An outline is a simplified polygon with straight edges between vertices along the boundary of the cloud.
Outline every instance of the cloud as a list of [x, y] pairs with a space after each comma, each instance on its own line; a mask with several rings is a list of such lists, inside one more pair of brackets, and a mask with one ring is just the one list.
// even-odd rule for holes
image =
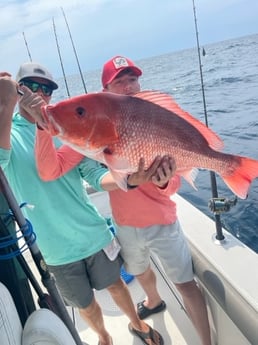
[[[7, 70], [15, 75], [16, 71], [21, 63], [30, 60], [23, 36], [24, 33], [32, 59], [45, 65], [57, 76], [62, 75], [53, 23], [54, 17], [57, 38], [62, 60], [67, 74], [72, 74], [78, 71], [73, 50], [61, 8], [63, 8], [71, 31], [76, 51], [83, 70], [90, 70], [100, 68], [104, 62], [112, 56], [118, 54], [124, 54], [135, 60], [181, 49], [193, 47], [196, 43], [192, 3], [188, 0], [164, 0], [160, 1], [152, 0], [74, 0], [24, 0], [8, 1], [0, 0], [0, 31], [1, 45], [0, 70]], [[256, 13], [258, 13], [258, 2], [254, 0], [223, 0], [211, 1], [208, 6], [206, 0], [196, 0], [197, 19], [201, 43], [208, 43], [258, 32]]]

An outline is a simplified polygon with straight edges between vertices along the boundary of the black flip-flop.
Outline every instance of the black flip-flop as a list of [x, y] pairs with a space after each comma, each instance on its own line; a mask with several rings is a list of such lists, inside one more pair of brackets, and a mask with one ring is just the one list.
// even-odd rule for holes
[[[131, 333], [139, 337], [143, 343], [143, 344], [150, 345], [164, 345], [164, 341], [163, 338], [160, 333], [149, 326], [149, 331], [147, 332], [142, 332], [137, 330], [133, 328], [131, 324], [129, 322], [128, 328]], [[155, 340], [155, 335], [159, 339], [158, 344]], [[147, 342], [147, 340], [151, 340], [151, 344], [150, 342]]]
[[166, 309], [166, 305], [165, 301], [162, 300], [160, 304], [157, 306], [153, 308], [149, 308], [144, 305], [145, 299], [144, 301], [137, 303], [137, 313], [140, 319], [142, 320], [153, 314], [158, 313]]

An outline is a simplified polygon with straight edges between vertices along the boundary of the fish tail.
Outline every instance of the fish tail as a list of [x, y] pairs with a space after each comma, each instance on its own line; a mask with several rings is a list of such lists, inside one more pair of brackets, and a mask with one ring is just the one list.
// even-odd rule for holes
[[240, 161], [239, 165], [234, 171], [231, 175], [223, 176], [222, 177], [224, 181], [228, 186], [238, 197], [242, 199], [246, 199], [248, 195], [248, 191], [251, 183], [253, 179], [258, 177], [258, 161], [249, 158], [243, 157], [239, 157]]

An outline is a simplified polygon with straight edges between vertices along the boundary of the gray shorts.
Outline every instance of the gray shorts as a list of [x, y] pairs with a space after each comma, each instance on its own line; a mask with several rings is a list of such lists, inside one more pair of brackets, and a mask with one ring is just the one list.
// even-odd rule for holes
[[152, 252], [157, 255], [169, 279], [174, 283], [182, 283], [190, 281], [194, 278], [191, 255], [179, 222], [177, 220], [175, 223], [167, 225], [156, 225], [144, 228], [137, 228], [126, 226], [121, 226], [115, 225], [117, 237], [121, 245], [121, 254], [124, 260], [125, 269], [130, 273], [134, 275], [139, 275], [146, 271], [150, 263], [150, 256]]
[[120, 270], [123, 260], [119, 254], [114, 261], [110, 261], [103, 250], [102, 250], [97, 253], [85, 259], [73, 263], [55, 266], [48, 265], [49, 269], [54, 275], [58, 287], [67, 305], [85, 309], [92, 301], [94, 294], [92, 289], [101, 290], [117, 282], [120, 276]]

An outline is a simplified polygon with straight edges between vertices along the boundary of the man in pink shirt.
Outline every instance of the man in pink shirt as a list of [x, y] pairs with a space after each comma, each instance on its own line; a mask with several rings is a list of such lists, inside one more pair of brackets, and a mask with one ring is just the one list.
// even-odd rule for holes
[[[116, 233], [122, 248], [121, 253], [125, 262], [125, 267], [128, 272], [135, 275], [146, 293], [146, 297], [144, 301], [138, 303], [137, 308], [138, 314], [142, 319], [154, 313], [159, 312], [165, 309], [165, 303], [161, 298], [157, 289], [155, 275], [150, 265], [150, 253], [156, 254], [159, 258], [167, 275], [175, 285], [182, 297], [187, 311], [204, 345], [211, 344], [209, 323], [205, 303], [202, 295], [194, 280], [191, 256], [185, 239], [177, 218], [176, 205], [170, 197], [180, 188], [180, 178], [177, 174], [171, 178], [170, 174], [160, 169], [160, 181], [156, 180], [141, 185], [127, 192], [117, 189], [109, 192], [113, 218], [116, 226]], [[118, 94], [133, 95], [141, 90], [138, 79], [143, 73], [130, 59], [120, 56], [115, 56], [104, 64], [102, 74], [102, 81], [103, 91], [113, 92]]]

